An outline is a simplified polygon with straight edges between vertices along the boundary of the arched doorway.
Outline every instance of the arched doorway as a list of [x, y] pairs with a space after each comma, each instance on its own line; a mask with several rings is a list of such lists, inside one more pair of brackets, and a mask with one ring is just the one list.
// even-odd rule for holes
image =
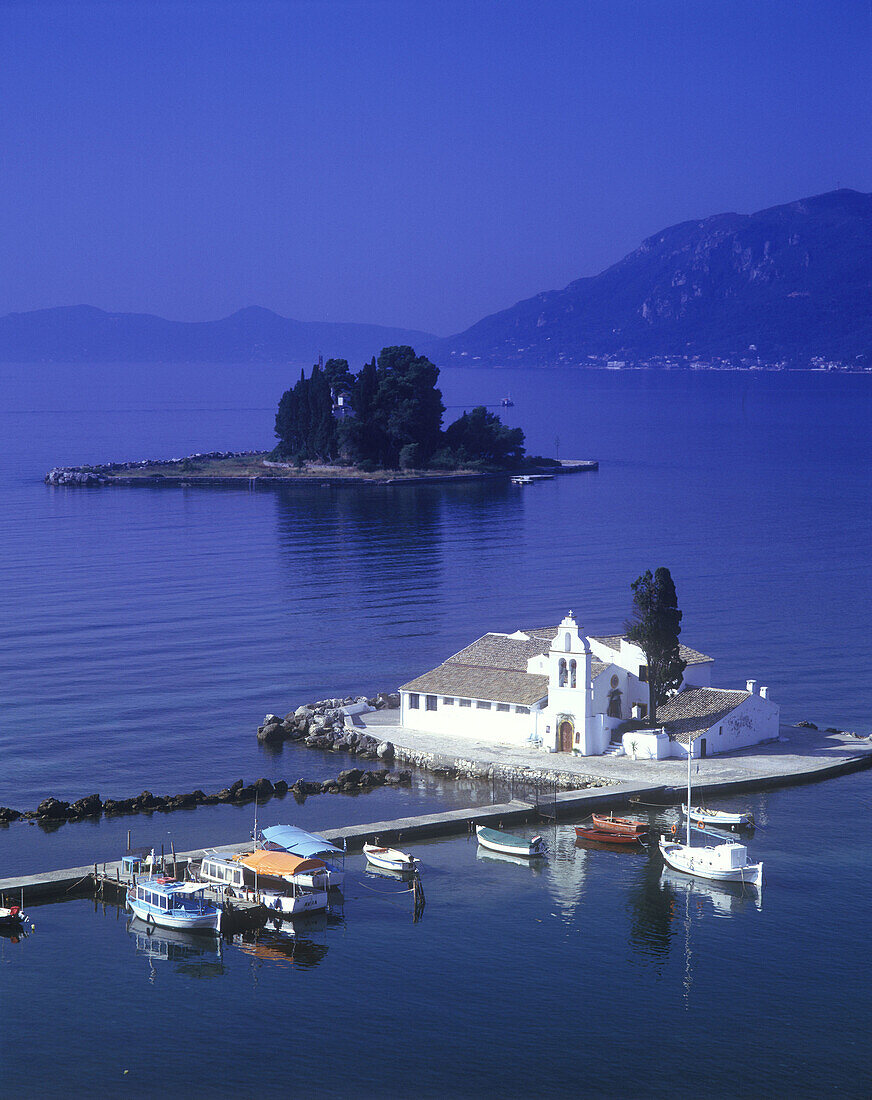
[[560, 721], [558, 729], [559, 735], [559, 751], [564, 752], [571, 752], [573, 747], [574, 723], [569, 719], [564, 719]]

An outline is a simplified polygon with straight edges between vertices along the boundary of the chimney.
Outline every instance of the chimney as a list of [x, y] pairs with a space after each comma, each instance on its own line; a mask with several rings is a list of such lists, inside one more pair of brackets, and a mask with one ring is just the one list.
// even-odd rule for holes
[[759, 692], [760, 697], [764, 699], [769, 699], [769, 686], [761, 686]]
[[746, 690], [751, 694], [756, 694], [757, 681], [754, 679], [748, 679], [746, 683]]

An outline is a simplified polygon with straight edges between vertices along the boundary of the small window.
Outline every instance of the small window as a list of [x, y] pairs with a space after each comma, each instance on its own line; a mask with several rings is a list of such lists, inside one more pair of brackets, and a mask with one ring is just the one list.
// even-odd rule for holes
[[503, 703], [498, 703], [496, 706], [497, 711], [502, 712], [510, 712], [510, 705]]
[[530, 714], [530, 708], [525, 706], [515, 706], [515, 712], [519, 714]]
[[408, 700], [408, 704], [410, 709], [419, 709], [419, 695], [416, 693], [409, 693]]
[[640, 704], [641, 718], [645, 719], [648, 715], [648, 705], [644, 703]]
[[450, 706], [454, 705], [454, 697], [442, 697], [442, 704], [445, 706]]
[[640, 665], [638, 677], [641, 682], [648, 682], [648, 665]]
[[468, 708], [471, 707], [471, 700], [462, 698], [459, 701], [459, 706]]
[[478, 700], [480, 701], [476, 701], [476, 709], [489, 710], [491, 709], [491, 703], [488, 701], [482, 701]]
[[425, 698], [425, 709], [428, 711], [437, 711], [437, 697], [434, 695], [426, 695]]
[[570, 661], [570, 688], [576, 688], [577, 684], [577, 663], [574, 659]]

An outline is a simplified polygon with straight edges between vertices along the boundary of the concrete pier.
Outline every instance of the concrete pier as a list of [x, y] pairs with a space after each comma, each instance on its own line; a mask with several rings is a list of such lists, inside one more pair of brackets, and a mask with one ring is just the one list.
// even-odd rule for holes
[[[327, 830], [322, 834], [333, 843], [344, 844], [349, 852], [359, 851], [366, 841], [376, 838], [384, 844], [408, 844], [413, 840], [469, 833], [476, 823], [497, 827], [550, 819], [581, 821], [596, 810], [624, 806], [632, 799], [664, 805], [679, 803], [684, 797], [686, 768], [685, 760], [635, 761], [625, 758], [576, 758], [502, 746], [469, 743], [446, 745], [449, 739], [409, 733], [390, 721], [391, 712], [384, 711], [364, 716], [372, 733], [414, 742], [414, 746], [397, 744], [398, 757], [414, 762], [416, 754], [428, 754], [431, 767], [474, 766], [477, 760], [485, 775], [489, 768], [533, 776], [563, 772], [581, 777], [594, 770], [612, 782], [607, 786], [559, 791], [536, 804], [519, 800]], [[872, 741], [793, 727], [783, 727], [780, 742], [695, 762], [694, 792], [702, 797], [816, 782], [872, 766]], [[19, 902], [23, 889], [25, 905], [62, 900], [66, 897], [95, 895], [95, 881], [120, 880], [120, 860], [0, 880], [0, 896]], [[182, 874], [188, 861], [201, 856], [200, 850], [176, 854], [177, 870]], [[221, 854], [234, 854], [251, 848], [251, 842], [214, 847]]]

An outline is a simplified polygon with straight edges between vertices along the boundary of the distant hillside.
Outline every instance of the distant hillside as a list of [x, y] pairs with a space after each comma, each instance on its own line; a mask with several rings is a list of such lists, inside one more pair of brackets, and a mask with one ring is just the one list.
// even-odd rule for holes
[[635, 251], [597, 276], [579, 279], [561, 290], [542, 293], [482, 320], [463, 333], [427, 346], [440, 364], [472, 363], [539, 365], [584, 363], [588, 356], [638, 361], [660, 356], [742, 357], [753, 344], [762, 360], [805, 362], [817, 355], [872, 364], [872, 195], [841, 190], [747, 215], [725, 214], [680, 224], [651, 236]]
[[9, 314], [0, 318], [0, 361], [128, 362], [132, 361], [291, 362], [312, 363], [322, 351], [326, 357], [346, 358], [356, 366], [376, 355], [385, 346], [430, 344], [435, 337], [421, 332], [363, 324], [304, 322], [288, 319], [266, 309], [251, 307], [214, 322], [177, 322], [146, 314], [109, 313], [87, 305]]

